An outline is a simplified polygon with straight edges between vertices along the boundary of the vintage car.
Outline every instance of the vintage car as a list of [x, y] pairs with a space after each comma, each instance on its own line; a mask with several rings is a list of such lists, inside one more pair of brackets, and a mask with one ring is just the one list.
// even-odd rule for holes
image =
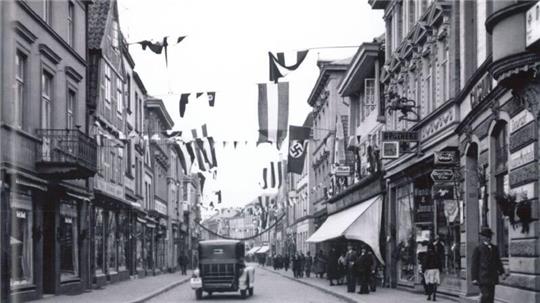
[[193, 275], [190, 281], [191, 286], [195, 291], [196, 298], [201, 299], [204, 291], [210, 295], [214, 292], [235, 292], [240, 290], [240, 294], [244, 299], [247, 295], [252, 296], [254, 291], [255, 272], [253, 267], [246, 266], [244, 258], [245, 251], [245, 247], [243, 242], [235, 240], [208, 240], [204, 241], [200, 241], [198, 248], [199, 260], [198, 268], [194, 270]]

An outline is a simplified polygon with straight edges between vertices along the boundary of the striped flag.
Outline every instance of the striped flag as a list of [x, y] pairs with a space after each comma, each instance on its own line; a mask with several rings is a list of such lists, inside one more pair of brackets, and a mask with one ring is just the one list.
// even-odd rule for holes
[[276, 84], [268, 83], [270, 84], [262, 83], [258, 84], [258, 106], [259, 128], [259, 137], [257, 144], [268, 142], [275, 142], [278, 150], [287, 134], [289, 110], [289, 86], [288, 82], [281, 82]]
[[283, 181], [283, 161], [276, 161], [278, 162], [271, 161], [268, 167], [264, 167], [262, 171], [263, 181], [262, 189], [273, 188], [281, 188]]

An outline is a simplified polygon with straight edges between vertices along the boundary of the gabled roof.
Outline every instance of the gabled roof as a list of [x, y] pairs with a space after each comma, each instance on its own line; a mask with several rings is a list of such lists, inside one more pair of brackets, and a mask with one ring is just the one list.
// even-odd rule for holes
[[159, 116], [166, 126], [166, 129], [171, 129], [174, 125], [174, 123], [168, 112], [165, 107], [164, 103], [161, 99], [153, 98], [150, 97], [149, 99], [145, 100], [145, 107], [149, 108], [156, 109]]
[[374, 41], [375, 42], [367, 42], [362, 44], [358, 49], [343, 79], [338, 87], [338, 92], [343, 96], [348, 96], [356, 92], [359, 88], [363, 86], [363, 80], [373, 74], [375, 65], [374, 62], [378, 58], [381, 51], [380, 47], [383, 43]]
[[331, 73], [342, 73], [346, 71], [353, 57], [343, 59], [329, 62], [330, 61], [319, 61], [318, 64], [321, 70], [319, 76], [311, 93], [307, 101], [310, 106], [314, 106], [315, 103], [319, 96], [321, 92], [324, 88], [329, 77]]
[[105, 31], [107, 24], [107, 20], [110, 13], [114, 13], [114, 15], [118, 20], [118, 15], [117, 4], [116, 0], [95, 0], [89, 5], [88, 18], [88, 36], [87, 47], [90, 49], [100, 49], [101, 44]]

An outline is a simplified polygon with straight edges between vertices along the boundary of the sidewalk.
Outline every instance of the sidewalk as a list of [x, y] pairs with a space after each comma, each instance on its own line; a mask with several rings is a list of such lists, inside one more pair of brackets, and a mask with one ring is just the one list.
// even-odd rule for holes
[[[324, 292], [329, 293], [348, 302], [373, 303], [385, 303], [390, 302], [409, 303], [432, 302], [426, 300], [427, 296], [397, 289], [387, 288], [377, 288], [376, 292], [371, 292], [367, 295], [363, 295], [355, 293], [348, 293], [346, 290], [346, 285], [342, 285], [330, 286], [328, 279], [315, 278], [313, 275], [309, 278], [294, 278], [291, 270], [286, 272], [283, 270], [273, 270], [272, 267], [266, 267], [258, 266], [257, 269], [262, 269], [280, 275], [284, 277], [318, 289]], [[437, 296], [437, 302], [452, 303], [456, 302]], [[356, 290], [358, 293], [358, 284]]]
[[34, 302], [53, 303], [51, 302], [65, 303], [70, 303], [75, 301], [79, 303], [104, 302], [127, 303], [136, 303], [143, 302], [181, 284], [188, 282], [191, 277], [191, 271], [187, 271], [187, 275], [180, 275], [179, 272], [162, 274], [155, 276], [151, 276], [139, 279], [134, 279], [107, 285], [101, 289], [96, 289], [77, 295], [65, 295], [51, 296]]

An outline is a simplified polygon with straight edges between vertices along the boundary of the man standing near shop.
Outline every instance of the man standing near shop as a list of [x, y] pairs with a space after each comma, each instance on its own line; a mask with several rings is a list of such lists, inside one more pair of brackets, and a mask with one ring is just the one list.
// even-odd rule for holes
[[357, 256], [358, 258], [357, 252], [353, 249], [352, 245], [348, 245], [348, 250], [345, 257], [346, 262], [347, 280], [347, 292], [353, 293], [355, 292], [356, 284], [355, 262], [357, 262]]
[[482, 227], [480, 234], [480, 243], [474, 250], [472, 261], [472, 283], [479, 286], [481, 293], [480, 303], [494, 303], [495, 286], [499, 281], [499, 275], [503, 275], [503, 279], [507, 277], [499, 255], [498, 247], [490, 242], [493, 234], [493, 232], [487, 227]]

